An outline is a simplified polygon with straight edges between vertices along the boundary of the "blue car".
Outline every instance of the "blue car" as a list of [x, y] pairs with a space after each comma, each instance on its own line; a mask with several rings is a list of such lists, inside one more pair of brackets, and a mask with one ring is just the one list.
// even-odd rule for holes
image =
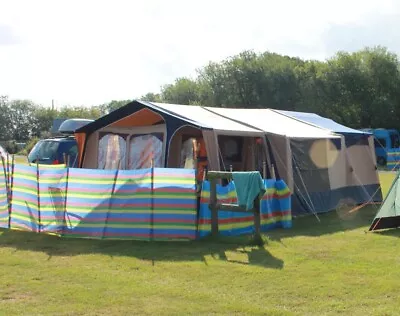
[[94, 120], [82, 119], [68, 119], [61, 124], [58, 131], [62, 136], [40, 140], [32, 149], [28, 156], [28, 160], [30, 163], [49, 164], [68, 164], [69, 167], [75, 168], [78, 164], [78, 149], [76, 140], [73, 134], [79, 128], [93, 121]]
[[32, 149], [28, 156], [28, 160], [30, 163], [49, 164], [61, 164], [69, 162], [68, 165], [70, 167], [77, 167], [78, 151], [77, 142], [73, 136], [65, 137], [51, 138], [39, 141]]

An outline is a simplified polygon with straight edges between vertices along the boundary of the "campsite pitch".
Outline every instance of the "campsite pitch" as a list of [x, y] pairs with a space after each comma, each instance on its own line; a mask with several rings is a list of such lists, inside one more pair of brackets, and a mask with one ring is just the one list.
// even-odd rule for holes
[[[247, 246], [247, 238], [220, 239], [216, 241], [156, 243], [128, 241], [104, 241], [65, 239], [16, 231], [0, 230], [0, 315], [84, 315], [159, 314], [253, 314], [286, 315], [298, 314], [331, 315], [342, 313], [353, 315], [379, 315], [396, 314], [398, 309], [395, 303], [400, 300], [400, 294], [397, 290], [400, 279], [400, 272], [397, 268], [400, 231], [396, 230], [379, 233], [365, 233], [379, 206], [372, 205], [343, 216], [343, 212], [332, 212], [320, 216], [321, 224], [313, 217], [306, 217], [295, 220], [293, 229], [273, 231], [265, 235], [266, 244], [262, 247]], [[385, 191], [390, 185], [390, 174], [382, 177], [382, 185]]]

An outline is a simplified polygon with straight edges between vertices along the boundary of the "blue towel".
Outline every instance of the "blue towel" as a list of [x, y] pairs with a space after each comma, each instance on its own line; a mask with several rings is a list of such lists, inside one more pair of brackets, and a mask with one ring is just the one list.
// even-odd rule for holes
[[233, 172], [232, 175], [234, 183], [236, 188], [238, 203], [238, 205], [246, 208], [246, 210], [250, 210], [254, 207], [254, 199], [260, 195], [263, 195], [266, 191], [264, 183], [260, 173], [257, 171], [253, 171], [251, 172]]

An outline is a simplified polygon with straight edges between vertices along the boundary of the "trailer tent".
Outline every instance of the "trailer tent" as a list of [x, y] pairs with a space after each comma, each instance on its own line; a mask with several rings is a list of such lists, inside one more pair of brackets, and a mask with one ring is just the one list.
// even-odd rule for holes
[[[276, 168], [278, 177], [286, 181], [293, 194], [292, 214], [297, 215], [312, 212], [324, 212], [336, 208], [341, 201], [347, 198], [353, 198], [357, 204], [369, 201], [373, 188], [366, 188], [369, 184], [362, 179], [358, 186], [354, 184], [352, 173], [346, 153], [346, 141], [343, 136], [329, 130], [269, 109], [233, 109], [153, 103], [141, 101], [134, 101], [76, 131], [76, 136], [80, 150], [80, 167], [108, 169], [116, 168], [123, 169], [137, 169], [149, 167], [149, 161], [146, 157], [152, 157], [156, 167], [194, 167], [183, 161], [185, 144], [191, 137], [204, 137], [210, 170], [223, 170], [232, 166], [235, 171], [262, 170], [262, 161], [268, 161], [269, 171], [273, 164]], [[376, 174], [375, 165], [368, 170], [370, 176]], [[364, 157], [360, 157], [360, 163], [364, 164]]]
[[[252, 170], [256, 168], [254, 164], [256, 150], [248, 150], [256, 147], [257, 139], [262, 139], [262, 148], [266, 148], [263, 144], [266, 140], [263, 132], [255, 128], [223, 118], [201, 107], [178, 105], [158, 104], [139, 101], [135, 101], [119, 109], [78, 130], [76, 134], [80, 149], [80, 166], [86, 168], [97, 168], [108, 169], [112, 168], [129, 169], [137, 169], [141, 167], [149, 167], [149, 160], [143, 152], [150, 150], [155, 163], [155, 167], [169, 167], [174, 168], [183, 166], [181, 159], [182, 147], [187, 139], [194, 137], [203, 137], [206, 145], [210, 169], [219, 171], [224, 162], [222, 155], [229, 151], [238, 151], [229, 155], [240, 159], [231, 162], [235, 169]], [[228, 142], [233, 145], [223, 153], [219, 144]], [[266, 151], [260, 151], [261, 159], [266, 159]], [[151, 148], [145, 147], [150, 138], [152, 144]]]

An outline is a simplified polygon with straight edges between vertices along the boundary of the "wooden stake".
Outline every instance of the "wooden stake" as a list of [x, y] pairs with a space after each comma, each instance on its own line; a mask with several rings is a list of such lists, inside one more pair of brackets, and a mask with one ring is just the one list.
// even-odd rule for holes
[[9, 223], [8, 228], [10, 228], [10, 218], [11, 214], [10, 199], [10, 186], [8, 180], [7, 172], [6, 169], [5, 160], [3, 156], [1, 156], [1, 161], [3, 169], [5, 185], [6, 189], [7, 204], [8, 208], [9, 216]]
[[40, 203], [40, 183], [39, 166], [39, 161], [37, 158], [36, 165], [37, 168], [36, 172], [37, 190], [37, 196], [38, 214], [38, 231], [36, 232], [40, 233], [41, 229], [41, 220]]
[[260, 198], [259, 196], [255, 199], [254, 204], [254, 219], [255, 237], [258, 242], [259, 241], [261, 240], [261, 215]]
[[217, 179], [213, 177], [210, 181], [210, 198], [209, 205], [211, 212], [211, 233], [213, 237], [217, 237], [218, 235], [218, 218], [217, 197], [217, 188], [216, 190], [217, 183]]
[[271, 173], [272, 179], [276, 180], [275, 169], [273, 164], [271, 164]]
[[13, 187], [14, 177], [15, 163], [15, 159], [13, 158], [12, 162], [10, 178], [9, 183], [11, 183], [10, 188], [10, 192], [9, 209], [9, 221], [8, 226], [11, 227], [11, 220], [12, 210], [13, 192]]
[[153, 240], [154, 238], [154, 166], [154, 159], [152, 159], [151, 162], [151, 193], [150, 191], [151, 197], [151, 227], [150, 236], [150, 240]]
[[267, 179], [267, 165], [266, 161], [263, 161], [262, 165], [263, 169], [263, 179]]

